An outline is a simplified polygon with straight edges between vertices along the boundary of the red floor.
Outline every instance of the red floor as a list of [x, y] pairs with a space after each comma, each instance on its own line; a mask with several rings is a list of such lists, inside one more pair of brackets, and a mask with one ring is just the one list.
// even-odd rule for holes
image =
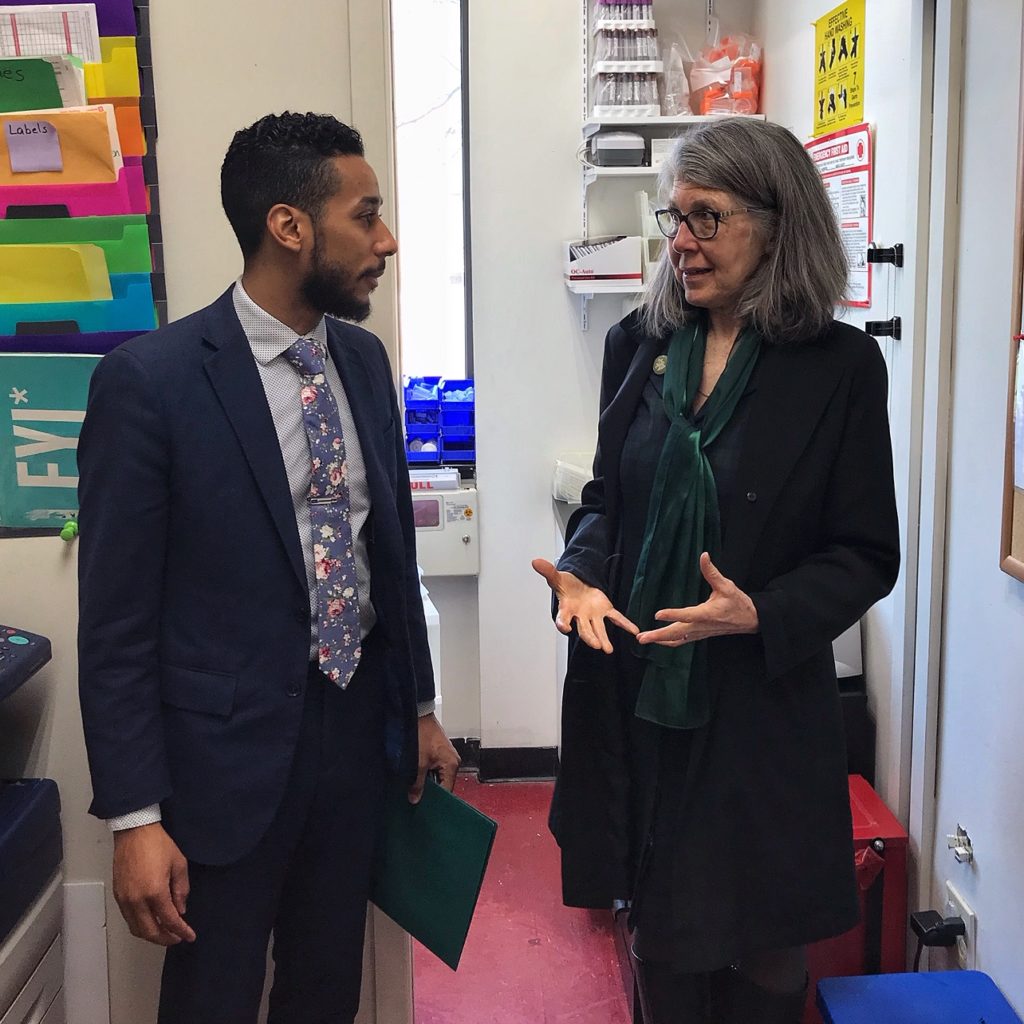
[[551, 783], [514, 783], [480, 784], [473, 775], [462, 775], [455, 791], [500, 824], [476, 913], [458, 971], [451, 970], [414, 942], [415, 1024], [626, 1024], [630, 1020], [609, 914], [565, 908], [561, 903], [558, 854], [546, 822], [552, 787]]

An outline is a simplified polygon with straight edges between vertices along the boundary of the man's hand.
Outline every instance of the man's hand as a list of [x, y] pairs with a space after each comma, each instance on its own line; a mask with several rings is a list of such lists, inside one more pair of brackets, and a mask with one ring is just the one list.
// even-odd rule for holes
[[700, 557], [700, 569], [711, 589], [708, 599], [698, 606], [678, 609], [664, 609], [657, 612], [654, 618], [672, 625], [638, 634], [637, 641], [643, 645], [652, 643], [673, 648], [707, 638], [726, 635], [753, 634], [759, 632], [759, 622], [756, 609], [750, 597], [719, 572], [706, 552]]
[[419, 739], [419, 763], [416, 783], [408, 790], [408, 798], [411, 804], [417, 804], [421, 799], [428, 771], [438, 771], [441, 785], [450, 792], [453, 790], [460, 762], [460, 758], [433, 713], [419, 717], [418, 721]]
[[120, 910], [133, 935], [158, 945], [167, 946], [196, 941], [195, 931], [183, 920], [189, 889], [187, 861], [159, 822], [114, 832], [113, 892]]
[[558, 600], [558, 612], [554, 623], [560, 632], [567, 634], [571, 632], [572, 624], [575, 620], [579, 638], [590, 647], [608, 654], [612, 653], [613, 648], [608, 636], [605, 619], [610, 621], [632, 635], [638, 634], [638, 628], [624, 615], [615, 608], [607, 596], [600, 590], [584, 583], [572, 573], [560, 571], [549, 561], [539, 558], [533, 560], [532, 566], [548, 583]]

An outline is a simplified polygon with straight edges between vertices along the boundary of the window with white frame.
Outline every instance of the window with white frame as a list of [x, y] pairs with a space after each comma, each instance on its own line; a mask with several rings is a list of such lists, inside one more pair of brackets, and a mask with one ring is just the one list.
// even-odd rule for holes
[[465, 19], [464, 0], [392, 0], [393, 71], [396, 136], [397, 218], [401, 373], [411, 376], [441, 376], [451, 379], [471, 376], [465, 199], [464, 126], [465, 122], [463, 46]]

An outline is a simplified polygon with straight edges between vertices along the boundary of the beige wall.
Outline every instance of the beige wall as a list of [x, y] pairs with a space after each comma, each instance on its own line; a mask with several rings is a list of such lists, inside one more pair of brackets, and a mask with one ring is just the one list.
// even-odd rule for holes
[[[294, 5], [272, 0], [250, 0], [245, 4], [214, 4], [192, 0], [153, 0], [151, 19], [159, 129], [158, 160], [169, 308], [174, 319], [212, 301], [239, 274], [241, 258], [219, 204], [219, 165], [234, 131], [268, 112], [287, 109], [324, 111], [355, 124], [365, 135], [368, 155], [387, 195], [392, 196], [387, 0], [306, 0]], [[90, 792], [76, 693], [76, 551], [54, 537], [0, 540], [0, 619], [51, 637], [55, 660], [13, 698], [0, 705], [0, 777], [43, 775], [57, 779], [62, 795], [67, 880], [109, 880], [111, 841], [104, 825], [86, 815]], [[160, 954], [129, 936], [108, 893], [107, 936], [110, 964], [111, 1024], [142, 1024], [154, 1020]], [[370, 323], [394, 352], [394, 273], [377, 294], [377, 312]]]

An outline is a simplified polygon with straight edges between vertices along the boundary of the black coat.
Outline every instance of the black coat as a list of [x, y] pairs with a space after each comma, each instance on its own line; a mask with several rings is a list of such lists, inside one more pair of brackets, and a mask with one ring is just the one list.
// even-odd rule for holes
[[[691, 735], [685, 783], [666, 795], [683, 825], [673, 851], [672, 913], [712, 946], [727, 947], [738, 933], [743, 950], [799, 945], [846, 931], [857, 919], [843, 726], [831, 642], [892, 589], [899, 569], [899, 532], [895, 506], [885, 364], [874, 339], [837, 321], [822, 336], [797, 346], [765, 345], [748, 387], [748, 408], [733, 497], [721, 510], [726, 535], [717, 567], [751, 597], [759, 614], [760, 634], [708, 640], [713, 707], [711, 722]], [[657, 761], [642, 748], [659, 727], [640, 728], [623, 693], [615, 659], [589, 649], [573, 636], [563, 697], [561, 768], [552, 808], [551, 827], [561, 847], [564, 901], [573, 906], [606, 907], [615, 899], [631, 898], [650, 810], [646, 805]], [[610, 330], [605, 349], [596, 473], [567, 529], [567, 544], [591, 512], [604, 517], [605, 531], [587, 529], [588, 541], [559, 565], [605, 587], [618, 543], [622, 496], [619, 481], [620, 453], [656, 356], [665, 351], [667, 340], [644, 337], [632, 317]]]

